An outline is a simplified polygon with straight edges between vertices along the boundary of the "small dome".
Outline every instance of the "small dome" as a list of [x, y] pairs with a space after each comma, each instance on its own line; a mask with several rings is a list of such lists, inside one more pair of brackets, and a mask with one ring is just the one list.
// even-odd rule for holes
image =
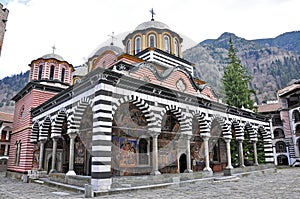
[[46, 59], [48, 59], [53, 58], [58, 60], [59, 61], [65, 61], [62, 56], [55, 54], [51, 53], [53, 54], [47, 54], [41, 57], [41, 58]]
[[149, 21], [145, 22], [139, 25], [134, 29], [137, 30], [142, 30], [150, 28], [165, 29], [169, 29], [169, 26], [161, 22], [157, 21]]
[[108, 45], [110, 46], [105, 46], [98, 49], [94, 54], [94, 57], [96, 54], [96, 56], [100, 55], [104, 52], [108, 50], [110, 50], [116, 53], [117, 54], [122, 53], [123, 51], [120, 47], [112, 45]]

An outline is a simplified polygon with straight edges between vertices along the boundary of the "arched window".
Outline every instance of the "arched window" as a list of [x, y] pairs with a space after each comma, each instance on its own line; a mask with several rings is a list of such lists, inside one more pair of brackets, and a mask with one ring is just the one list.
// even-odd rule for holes
[[20, 159], [21, 145], [22, 143], [20, 139], [19, 141], [16, 141], [15, 146], [16, 144], [15, 149], [16, 147], [15, 154], [15, 165], [19, 165], [20, 161]]
[[141, 39], [142, 38], [138, 37], [136, 38], [135, 39], [135, 54], [139, 53], [141, 50]]
[[164, 37], [164, 51], [170, 53], [170, 37], [166, 35]]
[[272, 118], [272, 125], [275, 126], [281, 126], [282, 125], [282, 121], [280, 117], [280, 115], [274, 115]]
[[139, 164], [148, 165], [148, 143], [146, 139], [142, 138], [141, 140], [140, 138], [139, 145]]
[[131, 41], [130, 39], [127, 43], [127, 53], [130, 54], [131, 52]]
[[179, 56], [179, 47], [177, 39], [175, 39], [174, 42], [174, 54], [175, 56]]
[[274, 139], [284, 138], [285, 137], [284, 133], [282, 129], [277, 128], [277, 129], [274, 130]]
[[295, 132], [296, 136], [300, 136], [300, 126], [299, 123], [296, 127], [296, 128]]
[[156, 47], [156, 38], [154, 34], [150, 34], [148, 37], [148, 47]]
[[276, 150], [276, 153], [285, 153], [286, 151], [286, 144], [282, 141], [278, 141], [280, 142], [277, 142], [275, 146]]
[[50, 70], [50, 78], [48, 79], [53, 80], [54, 76], [55, 66], [53, 65], [51, 65]]
[[25, 113], [25, 106], [23, 105], [20, 110], [20, 116], [19, 114], [20, 119], [24, 119]]
[[42, 78], [43, 69], [43, 65], [40, 65], [39, 68], [38, 76], [38, 80], [41, 80]]
[[294, 110], [293, 113], [293, 118], [295, 123], [300, 121], [300, 114], [298, 110]]
[[61, 82], [64, 82], [65, 78], [65, 68], [62, 68], [61, 78]]

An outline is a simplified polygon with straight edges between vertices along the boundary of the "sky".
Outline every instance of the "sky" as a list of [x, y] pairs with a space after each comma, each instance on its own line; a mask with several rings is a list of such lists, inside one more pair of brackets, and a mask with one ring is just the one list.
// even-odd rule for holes
[[82, 65], [96, 49], [104, 42], [108, 40], [113, 31], [115, 35], [134, 30], [139, 24], [151, 20], [151, 14], [148, 10], [154, 9], [155, 14], [154, 19], [168, 25], [171, 30], [184, 35], [197, 43], [207, 39], [215, 39], [225, 32], [230, 32], [240, 37], [247, 39], [273, 38], [283, 33], [300, 30], [300, 0], [294, 0], [83, 0], [0, 0], [3, 7], [8, 9], [9, 13], [0, 60], [0, 79], [29, 70], [29, 65], [31, 61], [53, 52], [52, 46], [56, 47], [55, 53], [60, 55], [74, 66]]

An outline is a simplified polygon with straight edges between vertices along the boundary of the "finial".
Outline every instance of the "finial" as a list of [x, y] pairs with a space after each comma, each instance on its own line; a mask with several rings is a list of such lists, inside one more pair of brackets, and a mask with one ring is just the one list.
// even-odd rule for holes
[[151, 21], [154, 21], [154, 16], [155, 14], [153, 8], [150, 10], [151, 15], [152, 13], [152, 17]]
[[114, 35], [114, 32], [112, 32], [112, 34], [107, 36], [111, 37], [111, 41], [110, 45], [114, 45], [113, 42], [113, 41], [117, 39]]
[[54, 54], [54, 52], [56, 49], [55, 45], [52, 46], [53, 51], [52, 54]]

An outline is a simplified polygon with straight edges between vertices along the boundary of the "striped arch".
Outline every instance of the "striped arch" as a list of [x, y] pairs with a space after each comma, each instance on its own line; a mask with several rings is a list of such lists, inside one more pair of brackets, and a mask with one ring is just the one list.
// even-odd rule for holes
[[47, 116], [44, 120], [40, 126], [40, 129], [39, 140], [46, 140], [48, 137], [49, 128], [51, 128], [51, 125], [52, 121], [50, 117], [51, 116]]
[[62, 126], [64, 121], [64, 118], [68, 118], [67, 112], [66, 109], [61, 109], [58, 113], [54, 121], [53, 123], [52, 121], [52, 128], [51, 137], [61, 137]]
[[30, 143], [37, 143], [39, 139], [39, 132], [40, 126], [38, 121], [35, 121], [33, 125], [32, 126], [32, 130], [30, 138]]
[[158, 119], [158, 126], [161, 130], [162, 126], [162, 120], [165, 114], [169, 111], [173, 114], [174, 114], [176, 118], [177, 118], [180, 125], [180, 129], [182, 133], [189, 132], [191, 131], [191, 128], [189, 124], [188, 120], [187, 120], [185, 115], [183, 115], [181, 109], [175, 105], [167, 105], [161, 112], [157, 119]]
[[87, 107], [90, 106], [91, 108], [93, 107], [93, 103], [91, 99], [89, 97], [85, 97], [78, 101], [77, 103], [73, 110], [73, 111], [68, 118], [68, 133], [74, 132], [78, 132], [80, 128], [80, 126], [81, 120]]
[[244, 126], [244, 130], [247, 131], [248, 131], [250, 137], [250, 141], [257, 141], [257, 132], [253, 129], [252, 125], [248, 122], [246, 122]]
[[[205, 113], [201, 113], [201, 112], [197, 110], [198, 111], [194, 111], [192, 114], [193, 117], [197, 118], [197, 119], [199, 125], [200, 131], [200, 135], [203, 136], [209, 136], [210, 132], [209, 133], [210, 129], [209, 124], [209, 120], [205, 118]], [[189, 125], [192, 126], [192, 124]]]
[[264, 149], [265, 157], [265, 163], [274, 163], [273, 149], [272, 144], [272, 140], [271, 133], [266, 130], [265, 127], [260, 125], [259, 127], [258, 125], [257, 131], [258, 135], [260, 132], [263, 138]]
[[243, 130], [240, 125], [240, 122], [238, 120], [234, 119], [231, 121], [232, 126], [230, 126], [234, 129], [235, 133], [235, 136], [236, 140], [244, 140], [244, 134]]
[[210, 127], [211, 129], [211, 125], [214, 120], [216, 120], [220, 125], [222, 129], [222, 137], [226, 139], [231, 139], [232, 137], [230, 126], [230, 123], [227, 121], [222, 117], [218, 115], [214, 115], [211, 120]]
[[128, 96], [126, 96], [120, 99], [115, 103], [113, 104], [112, 111], [113, 118], [119, 106], [124, 103], [130, 102], [132, 103], [140, 109], [144, 115], [146, 120], [148, 124], [148, 129], [151, 131], [155, 131], [157, 126], [157, 122], [155, 117], [150, 107], [146, 101], [136, 96], [132, 95]]

